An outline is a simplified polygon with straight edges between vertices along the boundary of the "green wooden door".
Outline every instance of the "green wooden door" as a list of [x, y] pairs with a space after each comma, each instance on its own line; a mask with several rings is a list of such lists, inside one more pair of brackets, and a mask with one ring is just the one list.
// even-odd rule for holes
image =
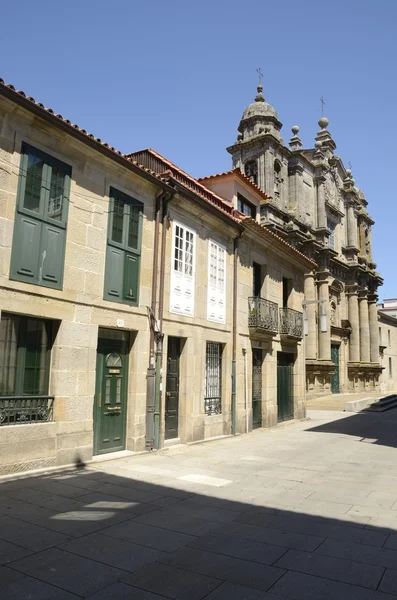
[[167, 360], [166, 394], [165, 401], [165, 440], [178, 438], [179, 403], [179, 370], [180, 348], [180, 338], [168, 337]]
[[94, 406], [94, 454], [101, 454], [125, 449], [125, 433], [127, 401], [128, 359], [128, 344], [123, 339], [115, 339], [99, 338], [97, 354], [96, 375], [96, 392]]
[[293, 355], [287, 353], [277, 352], [277, 396], [278, 418], [279, 422], [292, 419], [294, 415], [293, 396], [293, 365], [294, 359]]
[[335, 364], [336, 368], [334, 374], [331, 375], [331, 393], [340, 393], [339, 374], [339, 345], [331, 345], [331, 359]]
[[252, 428], [255, 429], [262, 426], [262, 350], [260, 349], [253, 348], [252, 353]]

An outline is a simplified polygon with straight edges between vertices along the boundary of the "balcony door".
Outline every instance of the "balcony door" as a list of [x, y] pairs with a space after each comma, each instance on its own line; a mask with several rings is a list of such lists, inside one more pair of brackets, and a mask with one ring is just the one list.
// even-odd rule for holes
[[289, 353], [281, 352], [277, 352], [277, 397], [278, 423], [293, 418], [294, 414], [293, 389], [293, 375], [294, 355]]
[[261, 297], [263, 280], [262, 272], [262, 268], [260, 264], [253, 262], [253, 296], [256, 297]]

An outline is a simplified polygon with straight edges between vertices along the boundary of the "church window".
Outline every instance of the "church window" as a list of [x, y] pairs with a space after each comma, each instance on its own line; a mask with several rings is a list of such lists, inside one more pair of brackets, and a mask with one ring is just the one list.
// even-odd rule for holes
[[327, 223], [327, 228], [330, 234], [329, 237], [329, 248], [334, 250], [335, 248], [335, 232], [336, 224], [328, 218]]
[[391, 347], [391, 339], [390, 330], [388, 330], [388, 347]]
[[249, 216], [255, 219], [256, 219], [257, 209], [257, 207], [249, 202], [245, 197], [240, 194], [238, 194], [237, 204], [237, 208], [239, 212], [243, 213], [245, 216]]
[[256, 186], [258, 182], [258, 175], [257, 162], [254, 160], [250, 161], [249, 161], [245, 164], [244, 171], [245, 169], [245, 174]]
[[392, 370], [392, 359], [393, 358], [389, 357], [389, 378], [392, 378], [393, 375]]
[[275, 195], [279, 196], [280, 194], [280, 187], [282, 180], [280, 173], [281, 173], [281, 165], [279, 161], [275, 159], [274, 166], [274, 191]]

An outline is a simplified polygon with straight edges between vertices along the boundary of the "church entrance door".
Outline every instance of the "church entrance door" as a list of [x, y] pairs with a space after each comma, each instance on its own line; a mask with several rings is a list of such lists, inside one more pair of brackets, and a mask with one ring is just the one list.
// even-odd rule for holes
[[331, 344], [331, 359], [335, 364], [335, 372], [331, 376], [331, 393], [339, 393], [340, 389], [339, 380], [339, 345]]

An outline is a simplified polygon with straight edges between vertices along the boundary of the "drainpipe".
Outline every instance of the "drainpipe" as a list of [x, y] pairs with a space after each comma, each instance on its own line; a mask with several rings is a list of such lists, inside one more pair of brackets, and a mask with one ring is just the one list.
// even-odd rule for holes
[[149, 318], [150, 330], [149, 353], [149, 365], [147, 371], [147, 386], [146, 423], [146, 439], [145, 446], [147, 450], [153, 449], [154, 437], [154, 419], [155, 397], [155, 323], [157, 292], [158, 264], [158, 255], [159, 237], [161, 210], [162, 202], [167, 193], [162, 191], [156, 198], [155, 209], [155, 228], [154, 233], [153, 256], [152, 285], [152, 289], [151, 304]]
[[237, 409], [236, 400], [236, 365], [237, 343], [237, 301], [238, 283], [237, 279], [238, 271], [238, 247], [242, 232], [234, 240], [234, 252], [233, 275], [233, 306], [232, 329], [232, 395], [231, 399], [232, 421], [232, 434], [236, 435], [236, 413]]
[[156, 355], [155, 378], [155, 391], [154, 414], [154, 449], [160, 449], [160, 420], [162, 393], [162, 373], [163, 351], [163, 334], [162, 330], [163, 326], [164, 296], [165, 265], [166, 255], [166, 245], [168, 222], [168, 216], [167, 212], [168, 204], [173, 195], [171, 195], [163, 201], [162, 230], [160, 269], [159, 294], [158, 323], [158, 327], [156, 333]]

